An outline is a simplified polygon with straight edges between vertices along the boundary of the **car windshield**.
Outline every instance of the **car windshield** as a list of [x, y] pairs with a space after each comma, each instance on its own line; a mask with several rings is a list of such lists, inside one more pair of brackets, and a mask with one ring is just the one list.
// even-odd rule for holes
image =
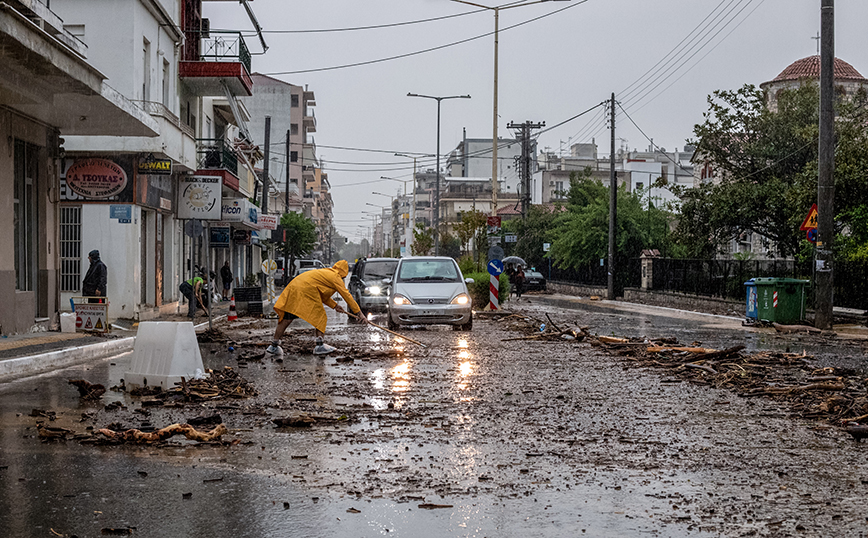
[[398, 262], [390, 260], [386, 261], [370, 261], [365, 264], [364, 269], [364, 274], [363, 278], [368, 279], [385, 279], [393, 276]]
[[532, 271], [527, 271], [526, 274], [527, 277], [542, 278], [542, 274], [538, 272]]
[[452, 260], [406, 260], [402, 262], [397, 280], [400, 282], [420, 282], [435, 281], [456, 282], [460, 281], [460, 274], [455, 264]]

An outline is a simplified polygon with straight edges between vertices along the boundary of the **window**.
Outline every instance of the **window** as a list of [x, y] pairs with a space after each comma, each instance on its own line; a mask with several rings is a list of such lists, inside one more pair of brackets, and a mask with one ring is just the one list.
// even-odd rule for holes
[[298, 128], [298, 124], [293, 123], [292, 125], [291, 123], [290, 134], [293, 135], [298, 135], [299, 130]]
[[291, 94], [291, 108], [295, 108], [299, 107], [299, 95], [297, 94]]
[[142, 101], [150, 101], [150, 42], [145, 38], [143, 38], [143, 74], [142, 97]]
[[13, 188], [14, 256], [16, 279], [16, 290], [23, 291], [33, 291], [35, 287], [35, 282], [37, 262], [36, 249], [36, 238], [38, 234], [37, 201], [38, 147], [16, 139], [14, 143], [14, 184]]
[[644, 183], [642, 182], [637, 182], [636, 185], [636, 190], [638, 191], [643, 189], [644, 187]]
[[163, 62], [162, 89], [162, 103], [166, 108], [171, 110], [170, 103], [170, 86], [171, 80], [170, 75], [171, 71], [169, 62], [164, 59]]
[[62, 206], [60, 210], [60, 257], [61, 279], [61, 292], [80, 292], [81, 276], [81, 206], [68, 207]]
[[298, 162], [298, 152], [296, 151], [291, 151], [290, 154], [290, 161], [293, 162]]

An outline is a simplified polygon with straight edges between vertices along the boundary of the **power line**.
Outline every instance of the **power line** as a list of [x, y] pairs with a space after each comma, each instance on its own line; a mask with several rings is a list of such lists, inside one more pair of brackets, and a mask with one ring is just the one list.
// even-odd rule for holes
[[[307, 73], [328, 71], [374, 64], [410, 57], [448, 48], [480, 39], [489, 36], [494, 35], [494, 31], [457, 41], [413, 52], [378, 59], [326, 67], [292, 71], [263, 73], [270, 76], [290, 75]], [[499, 32], [503, 32], [509, 30], [531, 23], [581, 5], [590, 0], [581, 0], [578, 2], [543, 15], [500, 29]]]
[[[473, 11], [465, 12], [449, 15], [416, 20], [385, 24], [364, 26], [339, 28], [317, 29], [289, 30], [263, 30], [262, 33], [267, 34], [301, 34], [324, 33], [343, 32], [390, 28], [438, 21], [480, 13], [488, 9], [479, 9]], [[256, 33], [242, 34], [246, 37], [257, 37]], [[230, 30], [211, 30], [214, 31], [232, 31]]]

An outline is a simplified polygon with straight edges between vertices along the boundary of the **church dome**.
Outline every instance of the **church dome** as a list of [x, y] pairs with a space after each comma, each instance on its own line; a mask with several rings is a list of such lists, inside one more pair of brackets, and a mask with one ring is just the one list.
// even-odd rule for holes
[[[771, 84], [792, 81], [798, 81], [804, 79], [819, 79], [820, 75], [820, 69], [821, 61], [819, 55], [811, 56], [795, 61], [783, 70], [776, 78], [771, 81], [761, 84], [761, 87]], [[834, 62], [834, 80], [841, 81], [868, 82], [854, 67], [845, 61], [835, 57]]]

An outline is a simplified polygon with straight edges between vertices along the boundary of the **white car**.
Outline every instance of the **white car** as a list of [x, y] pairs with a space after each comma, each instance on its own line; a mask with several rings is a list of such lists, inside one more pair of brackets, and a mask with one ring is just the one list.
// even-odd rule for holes
[[449, 324], [456, 330], [472, 330], [472, 303], [466, 284], [473, 283], [473, 279], [464, 279], [460, 269], [454, 259], [447, 257], [410, 257], [400, 259], [391, 282], [391, 292], [388, 305], [388, 325], [392, 330], [402, 325], [431, 324]]

